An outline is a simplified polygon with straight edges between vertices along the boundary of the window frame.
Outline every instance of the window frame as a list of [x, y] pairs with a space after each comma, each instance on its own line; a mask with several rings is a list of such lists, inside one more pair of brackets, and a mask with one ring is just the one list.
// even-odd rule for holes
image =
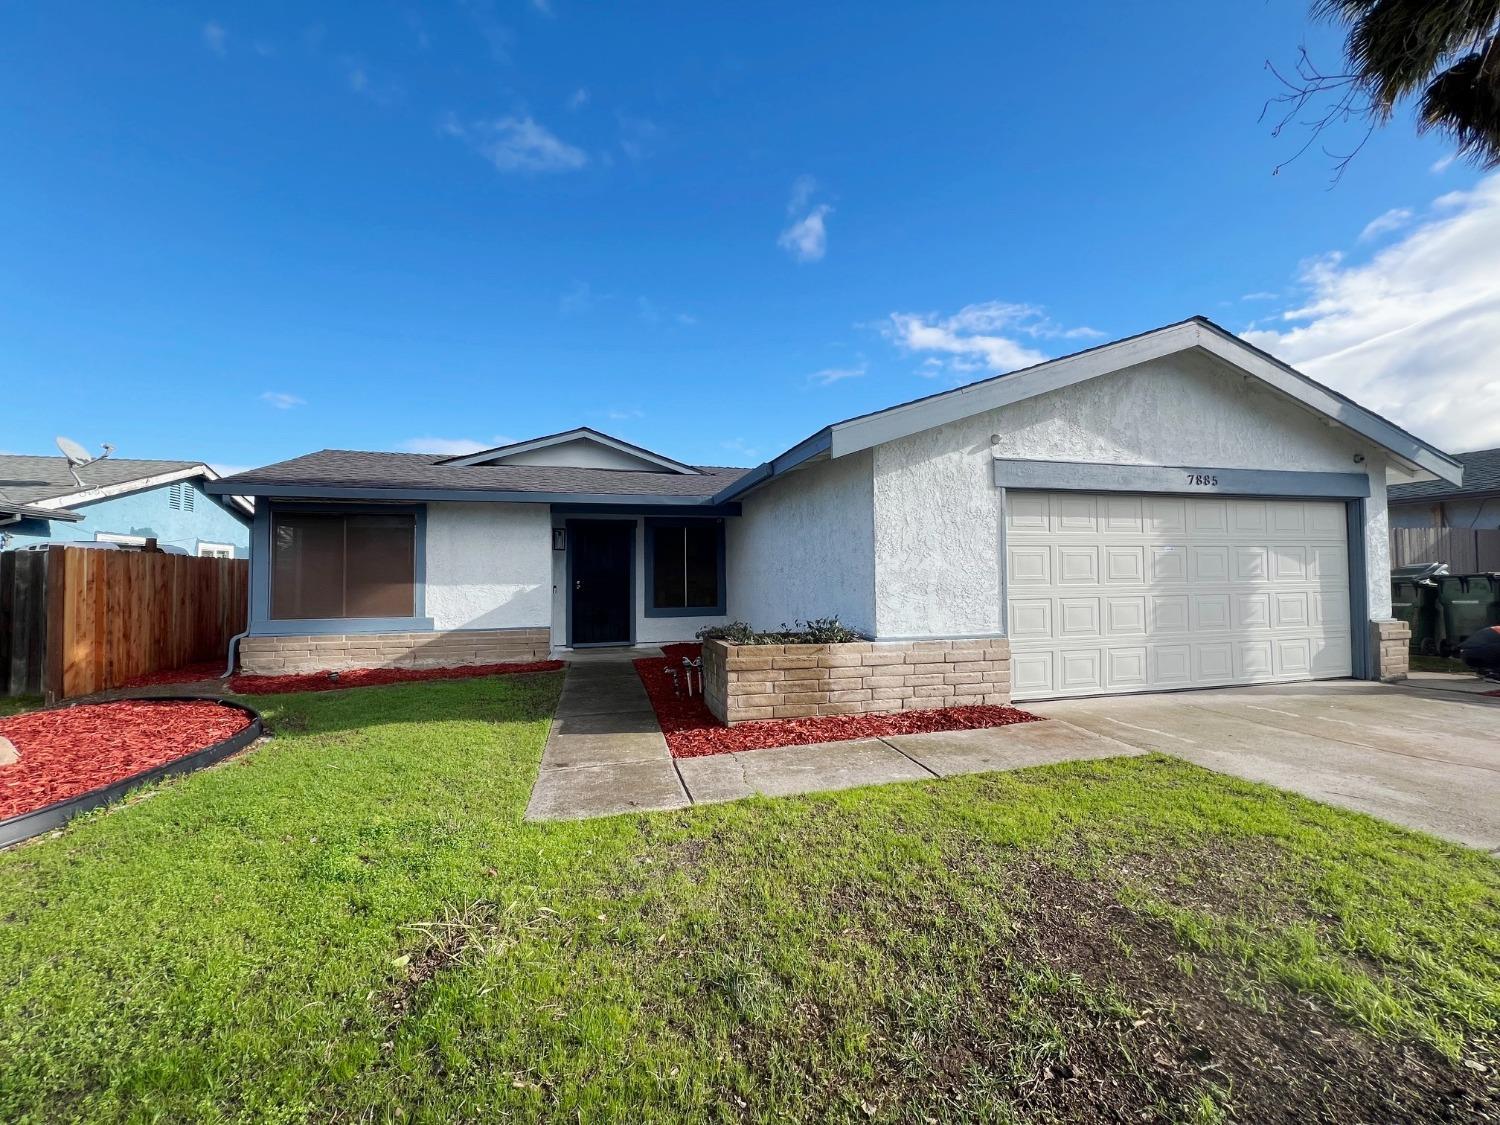
[[199, 540], [197, 544], [196, 557], [219, 558], [228, 558], [232, 559], [237, 556], [235, 546], [228, 543]]
[[[649, 618], [721, 617], [727, 614], [727, 579], [725, 522], [722, 518], [704, 517], [648, 517], [644, 519], [643, 616]], [[654, 604], [655, 590], [655, 530], [700, 527], [708, 525], [716, 529], [717, 604], [713, 606], [671, 607], [658, 607]]]
[[[427, 505], [368, 503], [262, 503], [257, 505], [253, 527], [251, 590], [252, 611], [250, 632], [254, 635], [339, 635], [434, 631], [434, 622], [426, 613], [425, 597]], [[359, 514], [410, 515], [414, 517], [413, 540], [413, 615], [408, 617], [276, 618], [272, 616], [273, 547], [272, 530], [277, 513], [343, 515]]]

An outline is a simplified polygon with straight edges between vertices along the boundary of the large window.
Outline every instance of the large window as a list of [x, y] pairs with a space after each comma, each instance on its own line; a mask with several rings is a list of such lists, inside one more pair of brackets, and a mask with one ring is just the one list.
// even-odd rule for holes
[[277, 511], [272, 516], [272, 619], [411, 618], [415, 613], [415, 516], [408, 514], [305, 513]]
[[723, 552], [723, 524], [716, 520], [692, 520], [679, 522], [648, 521], [648, 542], [650, 546], [650, 609], [684, 614], [697, 613], [711, 615], [724, 613]]

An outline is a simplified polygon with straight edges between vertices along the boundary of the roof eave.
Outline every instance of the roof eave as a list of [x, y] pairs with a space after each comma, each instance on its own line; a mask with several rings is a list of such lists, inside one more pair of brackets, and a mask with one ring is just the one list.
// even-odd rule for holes
[[214, 483], [206, 489], [215, 494], [231, 493], [268, 499], [369, 500], [392, 502], [441, 501], [583, 504], [598, 506], [709, 506], [719, 502], [716, 496], [649, 493], [641, 494], [529, 491], [484, 489], [446, 489], [284, 482], [266, 483], [231, 479]]
[[1462, 465], [1455, 459], [1204, 318], [1195, 318], [932, 396], [832, 425], [831, 457], [838, 457], [1147, 362], [1196, 348], [1251, 374], [1286, 395], [1382, 447], [1407, 464], [1457, 485], [1462, 479]]
[[483, 464], [497, 458], [549, 447], [582, 439], [590, 440], [616, 451], [625, 453], [661, 467], [686, 475], [702, 475], [701, 470], [587, 426], [580, 426], [572, 429], [440, 460], [436, 464], [455, 467], [465, 467]]

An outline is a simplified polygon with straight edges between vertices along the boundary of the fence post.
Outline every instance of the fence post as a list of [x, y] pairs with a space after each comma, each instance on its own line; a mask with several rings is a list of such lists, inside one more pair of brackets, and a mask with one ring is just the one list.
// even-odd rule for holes
[[49, 545], [46, 552], [45, 581], [46, 599], [43, 692], [45, 704], [52, 705], [62, 700], [64, 687], [64, 668], [66, 652], [66, 579], [65, 548], [60, 545]]

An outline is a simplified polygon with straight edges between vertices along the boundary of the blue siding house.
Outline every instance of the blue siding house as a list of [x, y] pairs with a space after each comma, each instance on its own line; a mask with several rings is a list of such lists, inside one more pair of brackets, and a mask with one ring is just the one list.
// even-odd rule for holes
[[77, 468], [77, 480], [63, 457], [0, 455], [0, 549], [15, 550], [38, 544], [94, 543], [107, 542], [143, 547], [149, 539], [170, 552], [201, 556], [248, 557], [249, 527], [254, 508], [249, 501], [239, 497], [209, 495], [202, 487], [219, 476], [201, 462], [103, 458]]

